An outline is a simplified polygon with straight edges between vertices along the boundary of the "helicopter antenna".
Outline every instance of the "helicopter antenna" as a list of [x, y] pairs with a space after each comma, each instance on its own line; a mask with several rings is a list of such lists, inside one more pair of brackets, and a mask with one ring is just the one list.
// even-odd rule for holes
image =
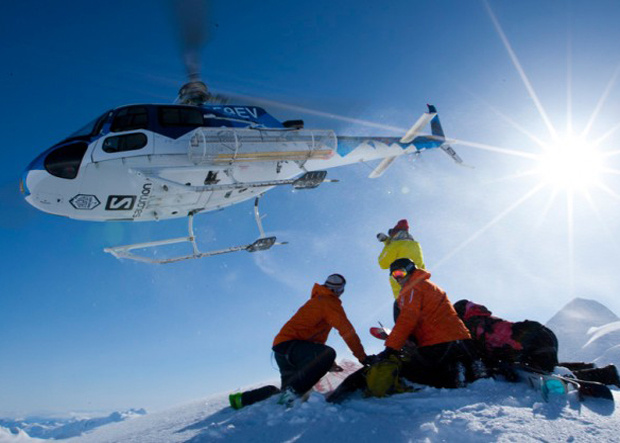
[[206, 21], [210, 7], [209, 0], [187, 0], [179, 1], [171, 0], [172, 6], [176, 16], [179, 27], [183, 56], [188, 82], [181, 87], [176, 101], [183, 104], [196, 105], [201, 105], [207, 102], [211, 97], [206, 85], [201, 79], [200, 68], [201, 64], [200, 55], [202, 48], [209, 39], [209, 33]]

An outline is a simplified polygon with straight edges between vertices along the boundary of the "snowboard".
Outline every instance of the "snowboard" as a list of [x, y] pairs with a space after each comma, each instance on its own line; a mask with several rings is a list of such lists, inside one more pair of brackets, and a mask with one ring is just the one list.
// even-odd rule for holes
[[514, 370], [517, 376], [522, 380], [526, 381], [534, 388], [540, 390], [543, 400], [548, 401], [554, 395], [565, 394], [571, 391], [578, 391], [580, 401], [586, 398], [599, 398], [614, 402], [613, 394], [608, 386], [598, 382], [580, 380], [566, 376], [551, 373], [527, 366], [523, 365], [515, 365]]

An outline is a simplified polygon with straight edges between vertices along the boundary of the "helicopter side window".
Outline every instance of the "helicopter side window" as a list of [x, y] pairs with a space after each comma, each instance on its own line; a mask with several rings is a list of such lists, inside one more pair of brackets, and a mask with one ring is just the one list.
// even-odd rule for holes
[[159, 121], [162, 126], [190, 126], [195, 127], [204, 126], [204, 121], [201, 109], [186, 107], [176, 107], [168, 106], [168, 107], [159, 107]]
[[133, 133], [124, 135], [109, 137], [103, 142], [103, 150], [108, 153], [113, 153], [136, 150], [143, 148], [147, 143], [147, 138], [145, 134], [141, 133]]
[[69, 179], [73, 179], [77, 177], [80, 165], [87, 149], [87, 143], [79, 142], [62, 146], [50, 152], [46, 157], [44, 161], [44, 168], [52, 175], [60, 178]]
[[147, 129], [148, 125], [148, 115], [147, 108], [142, 106], [132, 106], [134, 107], [129, 107], [119, 110], [114, 118], [111, 127], [111, 132], [119, 132], [140, 129]]

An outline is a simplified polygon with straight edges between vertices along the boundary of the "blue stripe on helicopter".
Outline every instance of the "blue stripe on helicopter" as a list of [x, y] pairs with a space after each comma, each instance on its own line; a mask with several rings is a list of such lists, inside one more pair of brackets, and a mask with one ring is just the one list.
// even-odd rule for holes
[[446, 141], [444, 140], [438, 140], [435, 138], [424, 136], [417, 136], [412, 142], [416, 147], [417, 150], [429, 149], [438, 148]]
[[367, 144], [372, 147], [377, 148], [384, 144], [390, 146], [396, 144], [404, 150], [414, 145], [417, 150], [431, 149], [440, 147], [444, 141], [425, 136], [418, 136], [411, 142], [407, 144], [400, 143], [400, 138], [394, 137], [361, 137], [339, 136], [338, 139], [337, 153], [342, 157], [348, 155], [362, 144]]
[[396, 144], [403, 149], [409, 148], [410, 144], [404, 144], [399, 142], [400, 139], [396, 137], [366, 137], [344, 136], [337, 136], [338, 143], [337, 148], [337, 153], [342, 157], [348, 155], [362, 144], [367, 144], [374, 148], [380, 147], [382, 144], [391, 145]]

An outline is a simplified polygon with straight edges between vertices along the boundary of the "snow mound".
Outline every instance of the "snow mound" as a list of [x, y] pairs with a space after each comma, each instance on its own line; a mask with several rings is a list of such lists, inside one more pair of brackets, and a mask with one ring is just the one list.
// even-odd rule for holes
[[577, 298], [570, 302], [550, 319], [546, 324], [557, 336], [559, 340], [559, 361], [594, 361], [604, 354], [612, 346], [620, 342], [620, 329], [601, 328], [620, 321], [618, 317], [605, 306], [593, 300]]

